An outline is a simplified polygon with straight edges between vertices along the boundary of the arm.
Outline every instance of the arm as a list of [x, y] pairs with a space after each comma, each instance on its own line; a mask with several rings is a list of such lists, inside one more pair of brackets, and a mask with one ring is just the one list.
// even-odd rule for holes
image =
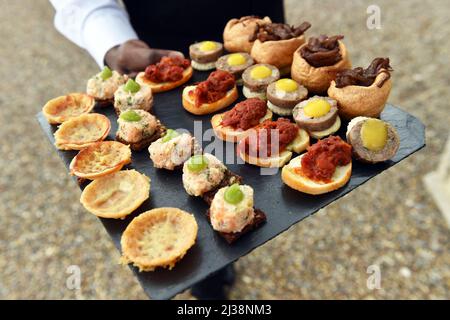
[[175, 52], [166, 50], [150, 49], [147, 44], [139, 40], [129, 21], [126, 11], [114, 0], [50, 0], [56, 11], [54, 22], [57, 30], [74, 43], [88, 51], [100, 67], [104, 67], [105, 63], [114, 69], [122, 73], [128, 73], [133, 76], [136, 72], [141, 71], [149, 64], [157, 62], [164, 55], [173, 55], [180, 54]]
[[74, 43], [88, 51], [101, 68], [104, 64], [104, 59], [108, 50], [129, 40], [138, 38], [130, 24], [125, 10], [114, 0], [50, 0], [56, 10], [54, 22], [57, 30]]

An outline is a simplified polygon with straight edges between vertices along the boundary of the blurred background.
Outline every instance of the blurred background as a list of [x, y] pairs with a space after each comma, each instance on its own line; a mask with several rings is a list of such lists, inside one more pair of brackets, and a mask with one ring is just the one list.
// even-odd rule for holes
[[[328, 34], [343, 34], [354, 66], [367, 66], [375, 56], [389, 56], [394, 69], [394, 86], [389, 100], [420, 119], [426, 125], [427, 147], [330, 206], [300, 223], [236, 263], [238, 278], [230, 298], [242, 299], [450, 299], [450, 235], [446, 221], [425, 188], [422, 177], [427, 173], [435, 170], [449, 134], [450, 114], [450, 74], [448, 70], [450, 51], [450, 8], [447, 0], [431, 1], [418, 0], [404, 1], [375, 0], [367, 1], [340, 1], [286, 0], [287, 21], [294, 25], [308, 19], [313, 26], [307, 35]], [[84, 91], [86, 80], [99, 69], [89, 55], [64, 38], [53, 27], [54, 10], [47, 0], [0, 0], [1, 75], [3, 80], [0, 84], [0, 151], [0, 299], [146, 299], [145, 295], [128, 268], [118, 264], [119, 255], [98, 219], [85, 211], [79, 203], [80, 190], [68, 174], [53, 148], [40, 130], [35, 115], [47, 100], [69, 92]], [[67, 268], [71, 265], [79, 266], [82, 273], [81, 290], [70, 290], [66, 288]], [[366, 27], [367, 9], [373, 3], [381, 8], [381, 29], [370, 30]], [[378, 265], [381, 272], [381, 289], [371, 290], [365, 285], [368, 278], [367, 267]], [[187, 291], [177, 298], [190, 298]]]

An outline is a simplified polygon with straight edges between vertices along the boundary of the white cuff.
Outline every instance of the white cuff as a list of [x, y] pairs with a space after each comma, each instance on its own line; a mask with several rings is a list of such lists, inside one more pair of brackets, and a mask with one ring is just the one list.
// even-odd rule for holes
[[86, 19], [82, 30], [83, 44], [85, 49], [88, 50], [97, 63], [102, 68], [104, 65], [104, 58], [108, 50], [129, 40], [138, 38], [125, 14], [115, 8], [104, 8], [104, 9], [92, 12]]

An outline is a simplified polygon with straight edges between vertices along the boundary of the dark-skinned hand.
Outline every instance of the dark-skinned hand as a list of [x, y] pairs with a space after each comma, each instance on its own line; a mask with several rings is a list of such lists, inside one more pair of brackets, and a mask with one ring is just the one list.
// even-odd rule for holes
[[140, 40], [130, 40], [120, 45], [112, 48], [105, 54], [105, 63], [112, 69], [117, 71], [122, 74], [126, 74], [134, 78], [138, 72], [144, 71], [148, 65], [156, 63], [164, 56], [179, 56], [184, 57], [182, 53], [178, 51], [151, 48], [144, 42]]

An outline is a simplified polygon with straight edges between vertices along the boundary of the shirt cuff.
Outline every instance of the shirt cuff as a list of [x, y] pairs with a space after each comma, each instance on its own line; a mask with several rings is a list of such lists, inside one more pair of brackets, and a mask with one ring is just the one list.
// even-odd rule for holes
[[86, 19], [82, 30], [83, 36], [84, 48], [88, 51], [98, 64], [100, 68], [104, 68], [104, 59], [108, 50], [129, 40], [138, 38], [127, 17], [122, 11], [115, 8], [106, 8], [100, 11], [93, 11]]

